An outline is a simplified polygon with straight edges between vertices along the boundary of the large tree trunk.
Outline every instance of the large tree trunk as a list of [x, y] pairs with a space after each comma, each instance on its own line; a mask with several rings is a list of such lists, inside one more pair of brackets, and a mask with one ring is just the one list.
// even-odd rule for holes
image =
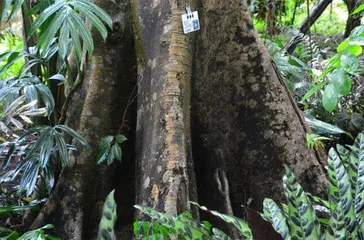
[[[136, 150], [135, 194], [137, 203], [150, 206], [160, 211], [175, 215], [190, 208], [188, 200], [197, 200], [201, 203], [224, 213], [242, 216], [241, 203], [260, 210], [264, 197], [270, 197], [278, 201], [283, 199], [282, 180], [283, 164], [287, 164], [296, 174], [308, 191], [320, 195], [325, 193], [326, 178], [323, 168], [314, 151], [306, 149], [305, 132], [301, 116], [295, 109], [287, 91], [278, 79], [265, 48], [260, 42], [251, 20], [245, 0], [204, 1], [200, 9], [201, 31], [187, 35], [183, 34], [181, 18], [186, 5], [185, 1], [160, 1], [134, 0], [132, 4], [135, 46], [138, 72], [138, 105], [136, 133]], [[85, 232], [95, 228], [91, 212], [96, 212], [104, 197], [111, 188], [111, 183], [103, 178], [106, 174], [95, 165], [98, 143], [103, 136], [116, 133], [121, 121], [123, 108], [133, 89], [134, 73], [134, 47], [128, 31], [128, 13], [125, 0], [117, 0], [118, 6], [114, 6], [113, 0], [98, 0], [99, 4], [120, 24], [123, 34], [112, 34], [112, 40], [105, 44], [95, 35], [96, 50], [86, 67], [86, 77], [81, 92], [85, 93], [85, 99], [78, 101], [82, 110], [81, 117], [74, 119], [79, 132], [89, 140], [91, 149], [74, 157], [71, 165], [62, 172], [60, 180], [49, 201], [36, 221], [34, 227], [49, 223], [55, 223], [58, 235], [65, 239], [91, 239]], [[125, 190], [125, 186], [133, 184], [133, 172], [124, 167], [124, 188], [124, 195], [118, 199], [118, 211], [127, 211], [131, 206], [133, 191]], [[234, 230], [226, 228], [234, 239], [238, 238]], [[192, 96], [192, 125], [190, 120], [191, 91]], [[191, 128], [193, 135], [193, 159], [191, 144]], [[197, 176], [197, 190], [194, 172], [195, 163]], [[192, 2], [192, 10], [199, 9]], [[195, 49], [196, 37], [198, 41]]]
[[[227, 213], [232, 211], [235, 215], [242, 216], [241, 204], [257, 209], [261, 209], [264, 198], [269, 197], [279, 201], [284, 199], [282, 180], [284, 169], [282, 165], [286, 164], [292, 169], [306, 189], [314, 194], [325, 195], [327, 182], [324, 169], [314, 151], [306, 148], [305, 130], [301, 121], [301, 117], [292, 104], [285, 88], [279, 80], [272, 66], [270, 57], [261, 43], [254, 27], [247, 8], [246, 1], [234, 0], [219, 1], [215, 0], [204, 1], [201, 11], [201, 27], [196, 54], [197, 59], [193, 92], [193, 143], [200, 203]], [[221, 184], [227, 180], [230, 184]], [[230, 190], [230, 198], [225, 194], [229, 194], [228, 186]]]
[[196, 200], [194, 196], [196, 189], [195, 185], [190, 142], [190, 84], [192, 61], [193, 39], [192, 35], [184, 35], [182, 29], [181, 16], [184, 12], [185, 1], [155, 1], [137, 0], [132, 3], [134, 11], [134, 23], [136, 52], [138, 61], [138, 103], [136, 147], [137, 174], [136, 194], [137, 203], [150, 206], [158, 210], [174, 215], [189, 208], [189, 200]]
[[[104, 165], [96, 166], [96, 159], [99, 142], [103, 136], [117, 134], [122, 121], [123, 113], [131, 93], [136, 83], [133, 45], [131, 27], [129, 20], [129, 9], [128, 1], [122, 0], [110, 1], [106, 0], [94, 1], [111, 15], [114, 21], [114, 29], [105, 43], [94, 30], [95, 51], [91, 58], [87, 60], [81, 92], [85, 92], [85, 99], [78, 101], [83, 105], [78, 107], [78, 111], [81, 111], [80, 118], [72, 120], [79, 122], [78, 126], [77, 131], [90, 143], [90, 149], [72, 155], [70, 164], [64, 168], [60, 176], [60, 180], [52, 193], [50, 198], [33, 224], [33, 228], [39, 227], [51, 222], [56, 228], [56, 235], [66, 239], [88, 239], [96, 233], [103, 201], [108, 193], [112, 190], [113, 169]], [[131, 190], [123, 195], [133, 194]], [[75, 111], [75, 107], [70, 106], [71, 110]], [[132, 201], [128, 208], [132, 208]]]

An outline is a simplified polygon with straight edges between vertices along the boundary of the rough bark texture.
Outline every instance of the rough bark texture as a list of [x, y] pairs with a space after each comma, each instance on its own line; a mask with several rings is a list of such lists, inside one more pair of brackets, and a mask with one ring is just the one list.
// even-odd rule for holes
[[[284, 199], [282, 179], [284, 169], [282, 164], [286, 164], [292, 169], [306, 189], [315, 194], [323, 195], [327, 192], [325, 186], [327, 182], [324, 169], [314, 151], [306, 148], [305, 132], [298, 115], [289, 99], [272, 66], [270, 57], [261, 43], [254, 28], [247, 8], [246, 1], [232, 0], [221, 1], [213, 0], [204, 1], [201, 11], [201, 27], [196, 55], [197, 61], [195, 79], [193, 90], [193, 142], [196, 167], [199, 197], [200, 203], [224, 212], [232, 212], [239, 217], [243, 215], [241, 205], [248, 205], [254, 209], [261, 209], [264, 197], [269, 197], [279, 201]], [[220, 188], [220, 182], [225, 181], [225, 174], [229, 183], [231, 203], [230, 209], [226, 188]]]
[[360, 26], [361, 22], [361, 19], [363, 15], [364, 14], [360, 13], [353, 15], [352, 12], [358, 7], [362, 4], [364, 3], [364, 1], [362, 0], [346, 0], [344, 1], [347, 7], [348, 11], [348, 18], [346, 24], [345, 32], [344, 34], [344, 38], [347, 38], [350, 34], [352, 30], [356, 27]]
[[192, 63], [193, 38], [189, 35], [184, 35], [182, 29], [181, 16], [184, 12], [186, 1], [159, 1], [135, 0], [133, 2], [135, 41], [138, 64], [138, 105], [136, 143], [137, 178], [136, 191], [137, 203], [153, 207], [158, 210], [174, 215], [189, 208], [188, 201], [195, 191], [192, 164], [190, 142], [190, 82]]
[[[62, 239], [89, 239], [97, 230], [102, 203], [108, 193], [113, 189], [113, 168], [109, 168], [103, 165], [97, 166], [96, 161], [99, 141], [106, 135], [116, 135], [120, 126], [124, 110], [130, 94], [135, 86], [135, 68], [131, 26], [129, 22], [129, 12], [128, 1], [122, 0], [113, 1], [102, 0], [94, 1], [112, 16], [114, 24], [114, 31], [110, 33], [106, 44], [94, 30], [95, 53], [87, 61], [84, 80], [81, 92], [85, 93], [85, 99], [79, 96], [81, 106], [78, 107], [81, 112], [77, 131], [90, 143], [90, 149], [71, 155], [71, 164], [63, 169], [58, 183], [49, 200], [42, 210], [32, 227], [42, 226], [46, 223], [55, 224], [57, 237], [62, 235]], [[128, 207], [133, 207], [131, 202]]]

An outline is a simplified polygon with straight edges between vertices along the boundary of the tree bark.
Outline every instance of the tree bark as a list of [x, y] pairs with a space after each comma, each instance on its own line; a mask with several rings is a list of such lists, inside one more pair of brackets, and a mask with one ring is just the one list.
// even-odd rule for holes
[[[79, 111], [81, 111], [77, 131], [90, 143], [90, 149], [72, 154], [70, 164], [64, 168], [60, 176], [60, 180], [52, 193], [50, 198], [33, 224], [32, 228], [40, 227], [47, 223], [55, 224], [56, 235], [66, 239], [90, 239], [92, 235], [96, 234], [100, 217], [95, 217], [102, 208], [102, 204], [106, 196], [113, 189], [113, 182], [114, 168], [103, 165], [96, 165], [96, 156], [98, 152], [98, 145], [101, 138], [107, 135], [116, 135], [121, 124], [124, 111], [131, 93], [136, 83], [135, 67], [132, 34], [129, 19], [130, 14], [128, 1], [122, 0], [113, 1], [105, 0], [100, 0], [94, 2], [104, 9], [113, 18], [114, 30], [110, 33], [106, 44], [95, 30], [92, 31], [95, 44], [95, 50], [91, 58], [87, 60], [81, 92], [85, 92], [85, 99], [80, 101]], [[76, 110], [72, 106], [70, 110]], [[129, 203], [131, 209], [133, 203]]]
[[[333, 0], [320, 0], [312, 9], [310, 13], [309, 17], [307, 17], [299, 29], [300, 32], [304, 34], [306, 34], [310, 28], [316, 21], [321, 15], [327, 7], [332, 1]], [[285, 47], [286, 50], [287, 48], [287, 52], [291, 54], [295, 49], [299, 41], [292, 41], [293, 39], [292, 40], [288, 42], [288, 43]]]
[[195, 200], [195, 186], [190, 141], [190, 82], [192, 63], [192, 54], [194, 41], [192, 35], [184, 35], [182, 30], [181, 17], [185, 8], [185, 1], [155, 1], [137, 0], [132, 2], [133, 12], [138, 73], [138, 105], [136, 143], [136, 180], [136, 203], [149, 206], [171, 215], [175, 215], [190, 208], [188, 200]]
[[[201, 12], [201, 27], [196, 54], [196, 63], [195, 80], [193, 90], [193, 143], [197, 174], [199, 198], [200, 203], [223, 212], [232, 212], [238, 216], [243, 217], [241, 205], [249, 205], [254, 209], [261, 209], [264, 198], [268, 197], [279, 201], [284, 199], [282, 180], [284, 170], [283, 165], [287, 164], [295, 173], [307, 190], [314, 194], [325, 195], [327, 182], [324, 169], [314, 151], [306, 148], [305, 131], [298, 112], [294, 108], [289, 98], [288, 93], [278, 79], [273, 67], [269, 56], [259, 38], [250, 17], [246, 1], [232, 0], [221, 1], [211, 0], [204, 2]], [[225, 175], [229, 183], [230, 192], [231, 208], [229, 206], [229, 196], [225, 196], [219, 187]]]

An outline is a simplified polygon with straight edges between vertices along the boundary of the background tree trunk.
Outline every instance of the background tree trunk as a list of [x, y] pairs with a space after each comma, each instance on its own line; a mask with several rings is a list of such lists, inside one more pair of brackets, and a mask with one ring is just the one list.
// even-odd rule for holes
[[[193, 143], [200, 203], [223, 212], [232, 213], [242, 218], [243, 212], [240, 205], [249, 205], [254, 209], [261, 209], [264, 197], [268, 197], [279, 201], [284, 199], [282, 180], [284, 169], [282, 165], [286, 164], [292, 169], [306, 189], [314, 194], [325, 195], [327, 182], [324, 169], [314, 151], [306, 148], [305, 131], [299, 116], [289, 98], [288, 93], [278, 79], [271, 63], [271, 59], [260, 41], [249, 14], [246, 1], [232, 0], [221, 1], [213, 0], [204, 1], [201, 11], [201, 27], [196, 54], [196, 63], [195, 80], [193, 90]], [[225, 188], [220, 188], [222, 181], [229, 181]], [[228, 195], [227, 186], [230, 190], [230, 200]]]
[[143, 205], [147, 205], [171, 215], [175, 215], [189, 208], [188, 200], [195, 200], [194, 193], [196, 189], [194, 179], [190, 142], [190, 82], [192, 63], [193, 37], [183, 34], [181, 20], [181, 16], [184, 12], [185, 1], [155, 1], [137, 0], [132, 3], [134, 14], [134, 23], [136, 50], [138, 62], [138, 108], [136, 140], [136, 159], [137, 167], [136, 202]]
[[348, 16], [345, 29], [344, 38], [347, 38], [355, 27], [360, 26], [361, 22], [362, 13], [360, 13], [353, 15], [352, 14], [353, 11], [362, 4], [364, 3], [363, 0], [344, 0], [348, 10]]
[[[85, 95], [85, 100], [79, 102], [84, 104], [78, 108], [81, 112], [77, 131], [90, 143], [90, 149], [72, 155], [70, 164], [63, 169], [59, 181], [50, 198], [33, 224], [33, 228], [39, 227], [51, 222], [56, 228], [56, 235], [66, 239], [88, 239], [97, 232], [103, 202], [106, 196], [113, 188], [113, 174], [114, 168], [103, 165], [96, 166], [96, 156], [98, 152], [98, 145], [101, 138], [107, 135], [116, 135], [121, 124], [124, 111], [130, 95], [136, 84], [134, 54], [131, 27], [129, 20], [129, 12], [128, 2], [124, 0], [111, 1], [107, 0], [94, 1], [112, 16], [114, 24], [114, 30], [110, 33], [106, 44], [101, 38], [98, 33], [94, 32], [95, 51], [91, 58], [87, 60], [82, 88]], [[132, 208], [133, 201], [127, 207]], [[128, 193], [133, 195], [133, 191]]]
[[[304, 21], [299, 29], [300, 32], [304, 34], [308, 32], [310, 28], [321, 15], [327, 7], [332, 1], [333, 0], [320, 0], [311, 10], [309, 15]], [[288, 43], [285, 47], [285, 48], [289, 54], [293, 53], [297, 45], [300, 41], [295, 41], [295, 35]]]

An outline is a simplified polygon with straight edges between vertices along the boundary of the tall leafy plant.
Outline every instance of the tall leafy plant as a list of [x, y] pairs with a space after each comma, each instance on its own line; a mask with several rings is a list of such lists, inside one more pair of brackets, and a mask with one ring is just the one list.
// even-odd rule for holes
[[100, 33], [104, 40], [106, 39], [108, 33], [105, 24], [111, 29], [112, 27], [112, 21], [109, 15], [99, 7], [88, 0], [58, 0], [42, 12], [36, 20], [29, 31], [29, 36], [35, 33], [37, 29], [43, 25], [49, 19], [53, 17], [46, 31], [40, 36], [38, 46], [45, 50], [47, 50], [51, 45], [59, 30], [60, 31], [58, 43], [59, 43], [59, 56], [63, 59], [68, 55], [69, 51], [68, 41], [71, 36], [78, 58], [81, 59], [82, 53], [82, 48], [80, 38], [81, 38], [89, 54], [92, 54], [94, 47], [92, 36], [85, 22], [81, 17], [79, 13], [83, 14], [93, 25]]

